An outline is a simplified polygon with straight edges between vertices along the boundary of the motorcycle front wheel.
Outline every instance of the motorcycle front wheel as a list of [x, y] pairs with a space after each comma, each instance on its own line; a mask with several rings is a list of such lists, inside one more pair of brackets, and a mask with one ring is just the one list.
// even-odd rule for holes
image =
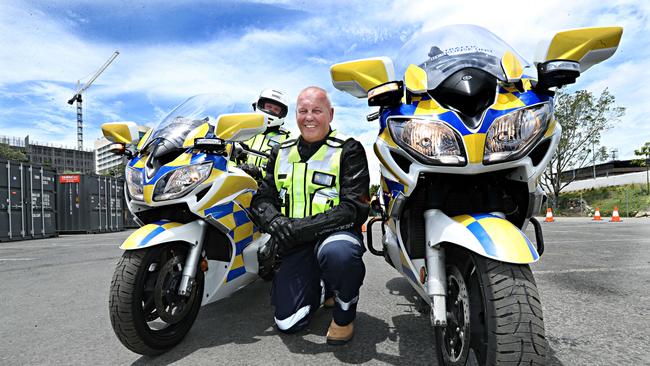
[[447, 257], [447, 327], [435, 327], [437, 345], [444, 365], [495, 365], [508, 364], [545, 365], [547, 343], [545, 337], [542, 308], [534, 278], [528, 265], [504, 263], [463, 251], [449, 250]]
[[109, 309], [111, 322], [114, 332], [123, 345], [135, 353], [151, 356], [161, 354], [181, 342], [192, 326], [198, 314], [203, 294], [203, 271], [198, 271], [190, 296], [179, 296], [178, 291], [187, 252], [187, 248], [181, 244], [168, 244], [168, 245], [124, 252], [116, 267], [111, 283], [109, 301]]

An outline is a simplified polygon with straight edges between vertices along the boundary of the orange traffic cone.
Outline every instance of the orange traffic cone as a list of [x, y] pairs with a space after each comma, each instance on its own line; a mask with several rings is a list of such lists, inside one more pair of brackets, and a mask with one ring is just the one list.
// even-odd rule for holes
[[615, 206], [610, 222], [619, 222], [623, 221], [621, 220], [619, 215], [618, 208], [619, 207]]
[[367, 232], [366, 224], [365, 223], [363, 224], [362, 225], [361, 231], [365, 233], [366, 232]]
[[593, 217], [594, 222], [595, 221], [601, 221], [601, 215], [598, 207], [597, 206]]
[[554, 222], [554, 218], [553, 216], [552, 209], [549, 207], [547, 210], [545, 222]]

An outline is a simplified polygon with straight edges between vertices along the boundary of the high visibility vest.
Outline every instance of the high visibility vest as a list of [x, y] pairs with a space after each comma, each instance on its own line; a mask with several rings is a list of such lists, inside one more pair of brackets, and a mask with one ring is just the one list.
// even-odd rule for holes
[[[251, 149], [263, 152], [269, 155], [273, 147], [280, 144], [286, 140], [289, 134], [287, 131], [281, 129], [280, 131], [274, 131], [266, 133], [261, 133], [245, 142]], [[248, 164], [252, 164], [259, 167], [264, 177], [266, 174], [266, 167], [269, 159], [262, 157], [249, 154], [246, 161]]]
[[274, 168], [274, 180], [280, 196], [282, 214], [291, 218], [302, 218], [324, 212], [339, 204], [340, 182], [340, 166], [343, 143], [349, 138], [333, 130], [328, 136], [323, 144], [306, 162], [302, 162], [297, 147], [298, 143], [297, 139], [288, 140], [281, 144]]

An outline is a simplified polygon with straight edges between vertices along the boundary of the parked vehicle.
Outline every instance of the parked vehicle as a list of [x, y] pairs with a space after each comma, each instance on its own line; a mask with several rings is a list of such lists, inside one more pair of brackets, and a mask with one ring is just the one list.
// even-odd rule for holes
[[[545, 364], [547, 346], [540, 298], [529, 264], [536, 262], [544, 249], [541, 228], [535, 217], [546, 197], [537, 183], [560, 142], [561, 127], [553, 117], [554, 88], [575, 82], [576, 78], [590, 67], [608, 58], [616, 51], [623, 28], [588, 28], [557, 33], [542, 49], [533, 66], [497, 36], [478, 26], [458, 25], [418, 34], [403, 46], [396, 61], [400, 74], [396, 77], [392, 60], [385, 57], [358, 60], [332, 65], [331, 72], [334, 87], [360, 98], [367, 98], [369, 106], [380, 108], [367, 119], [379, 121], [379, 134], [373, 148], [381, 164], [381, 181], [383, 217], [370, 220], [367, 239], [371, 252], [383, 257], [405, 277], [430, 309], [431, 323], [435, 328], [437, 346], [441, 360], [445, 365]], [[380, 221], [384, 232], [381, 251], [372, 247], [371, 225]], [[535, 227], [536, 247], [523, 233], [529, 221]]]
[[128, 237], [120, 247], [124, 252], [117, 266], [111, 283], [109, 303], [111, 323], [117, 336], [124, 345], [135, 353], [153, 355], [165, 352], [180, 342], [192, 327], [200, 307], [224, 298], [258, 278], [258, 248], [269, 240], [269, 235], [259, 232], [249, 217], [248, 212], [252, 197], [257, 188], [256, 181], [229, 161], [233, 142], [247, 140], [266, 129], [265, 116], [257, 113], [224, 114], [220, 96], [207, 94], [192, 97], [177, 107], [154, 128], [138, 139], [137, 126], [131, 122], [107, 123], [102, 126], [103, 134], [115, 144], [114, 151], [127, 155], [129, 160], [125, 173], [127, 206], [142, 226]]

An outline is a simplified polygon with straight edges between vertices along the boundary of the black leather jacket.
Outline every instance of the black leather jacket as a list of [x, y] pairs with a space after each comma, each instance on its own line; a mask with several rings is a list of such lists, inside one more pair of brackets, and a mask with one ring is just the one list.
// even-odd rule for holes
[[[350, 230], [361, 236], [361, 227], [368, 217], [369, 209], [369, 173], [367, 160], [363, 146], [358, 141], [351, 139], [343, 143], [341, 157], [339, 204], [326, 212], [298, 219], [292, 219], [297, 237], [301, 244], [315, 244], [333, 232], [343, 230]], [[263, 232], [271, 221], [281, 214], [279, 194], [274, 179], [274, 169], [279, 147], [275, 146], [272, 150], [267, 166], [267, 173], [251, 203], [253, 219]], [[298, 146], [298, 151], [303, 162], [308, 160], [322, 145], [325, 140], [309, 144], [299, 137]]]

